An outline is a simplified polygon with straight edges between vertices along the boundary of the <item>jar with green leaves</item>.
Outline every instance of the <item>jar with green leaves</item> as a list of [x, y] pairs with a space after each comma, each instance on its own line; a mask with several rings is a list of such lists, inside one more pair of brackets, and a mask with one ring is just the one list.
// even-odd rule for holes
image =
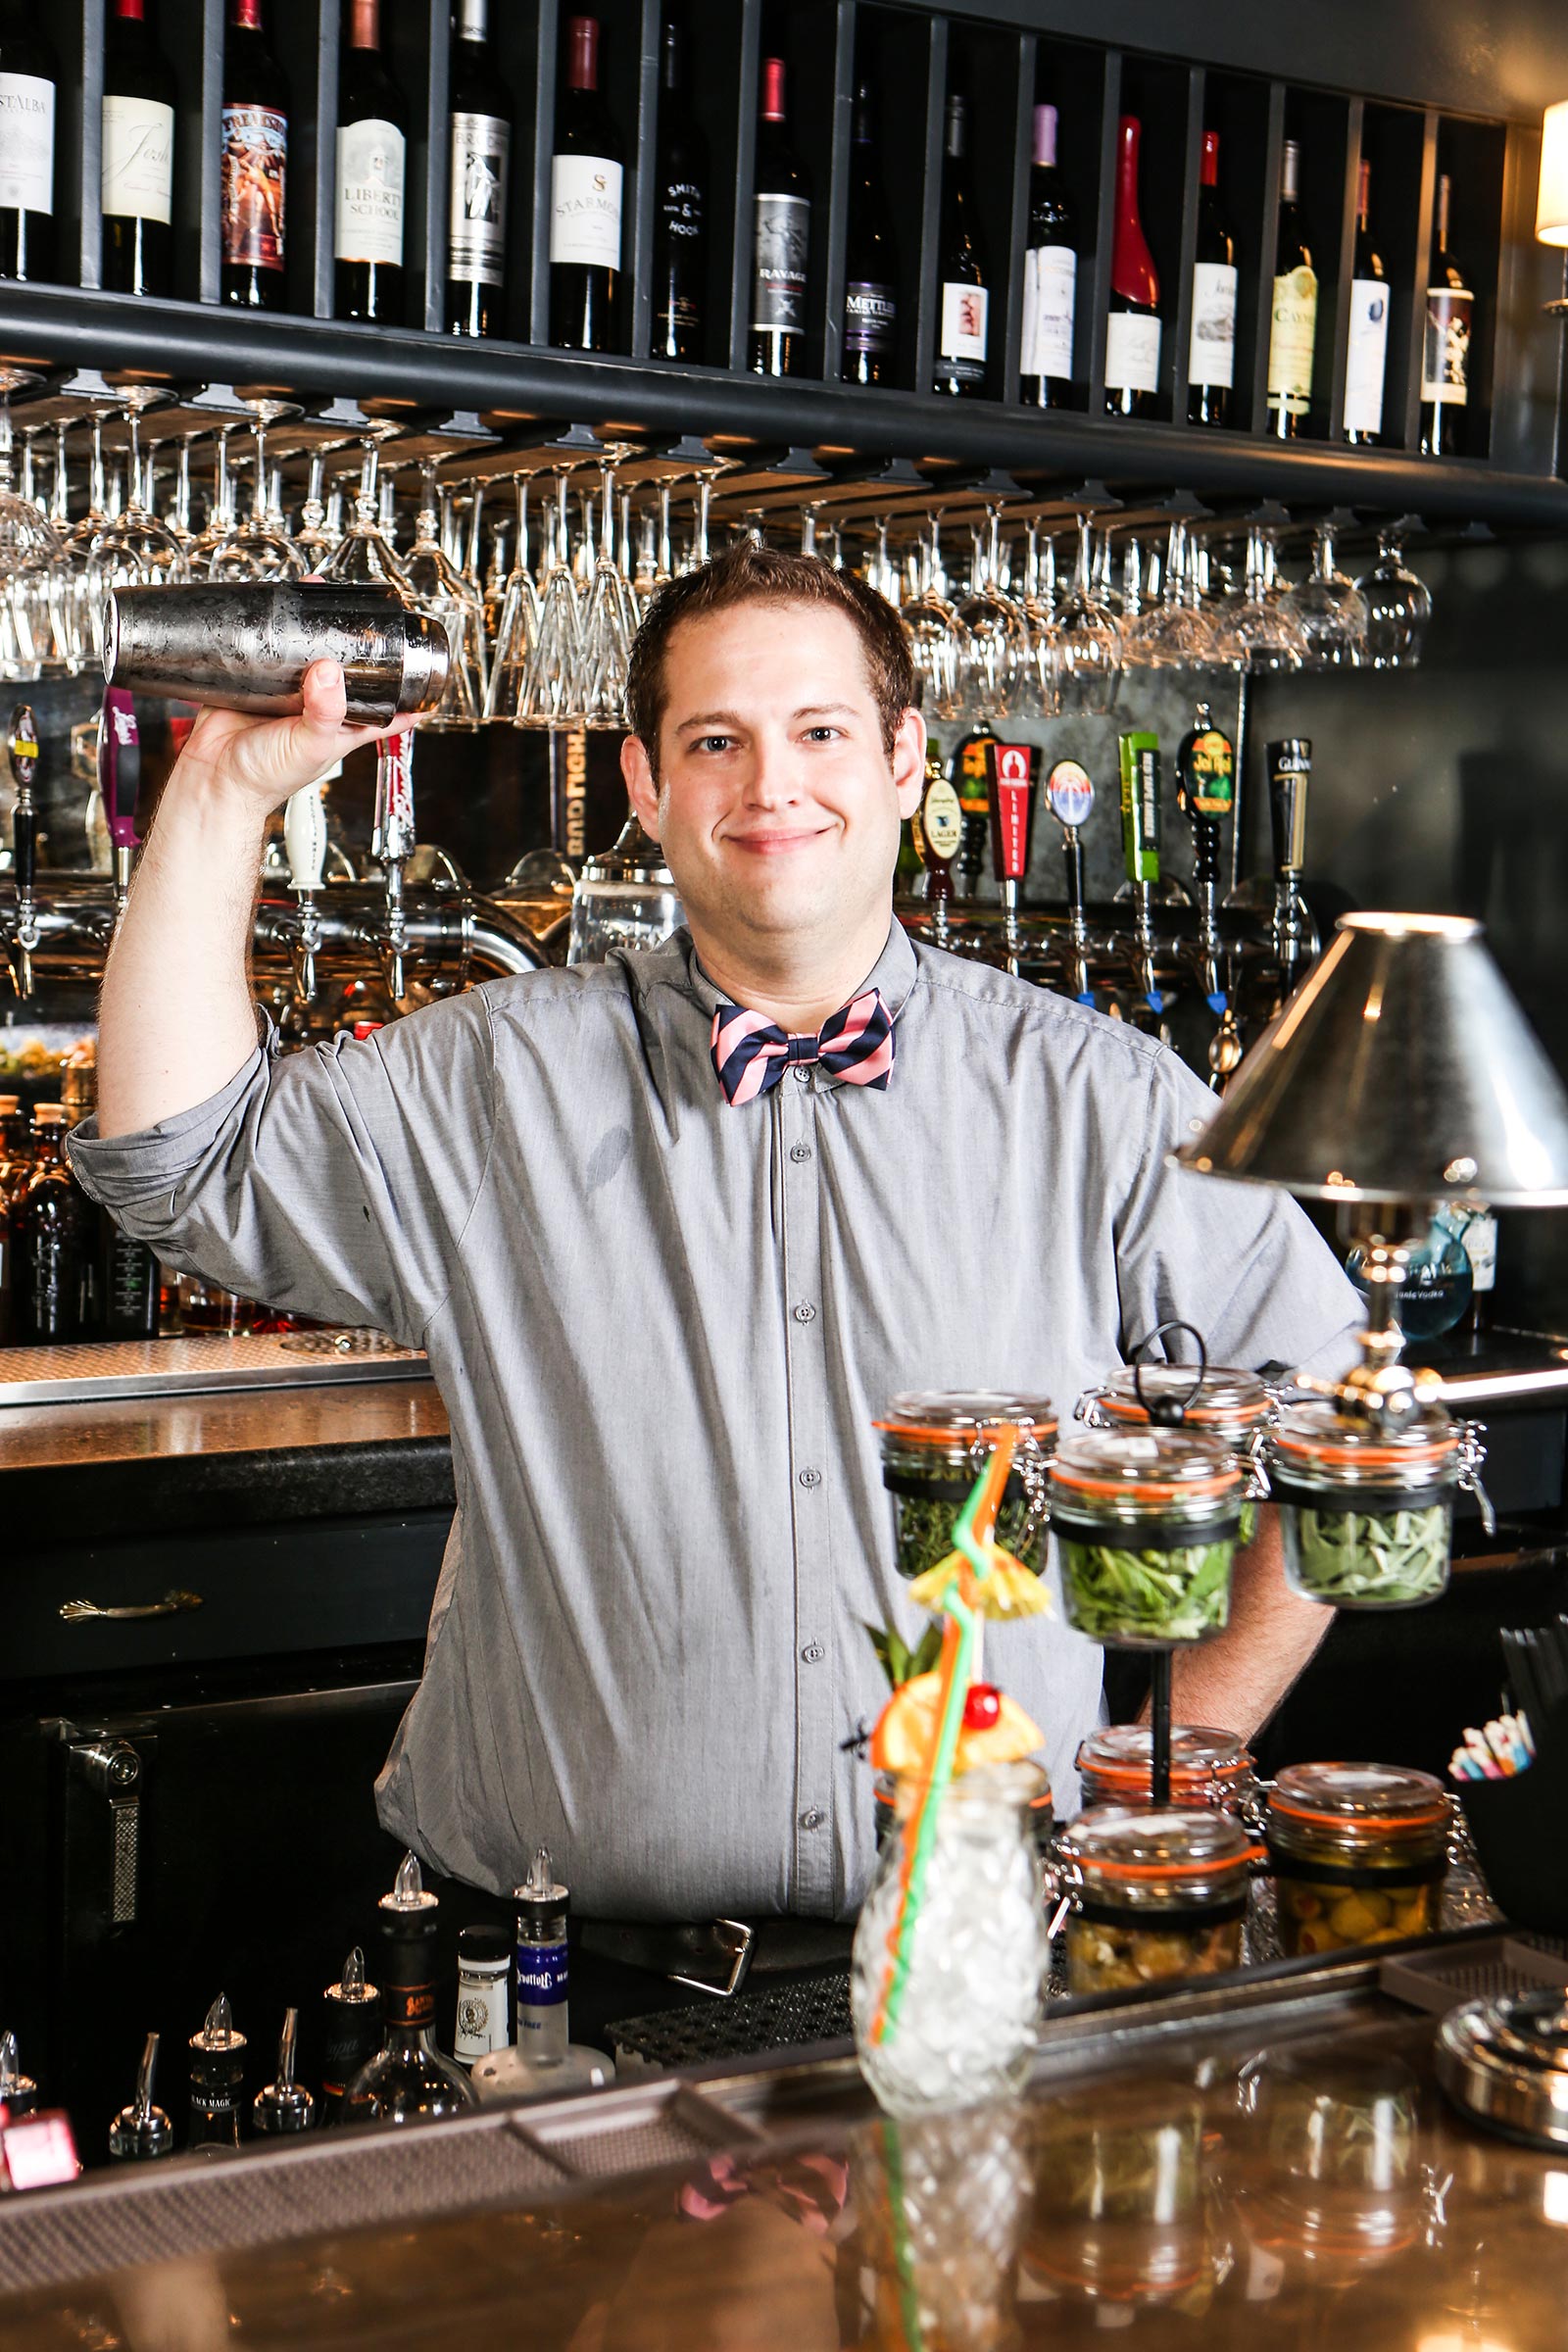
[[1269, 1494], [1260, 1457], [1264, 1436], [1279, 1410], [1272, 1392], [1258, 1375], [1237, 1368], [1206, 1366], [1200, 1370], [1174, 1362], [1124, 1366], [1083, 1399], [1079, 1413], [1094, 1426], [1148, 1427], [1152, 1419], [1163, 1421], [1165, 1407], [1180, 1407], [1182, 1429], [1215, 1439], [1237, 1456], [1247, 1475], [1238, 1539], [1241, 1547], [1251, 1543], [1256, 1533], [1258, 1503]]
[[996, 1525], [998, 1544], [1032, 1571], [1040, 1568], [1048, 1506], [1047, 1467], [1057, 1436], [1057, 1419], [1049, 1397], [987, 1392], [913, 1392], [896, 1395], [876, 1427], [881, 1436], [883, 1485], [894, 1499], [896, 1561], [901, 1575], [912, 1581], [936, 1566], [954, 1550], [954, 1524], [995, 1446], [997, 1429], [1012, 1425], [1020, 1432]]
[[1058, 1546], [1065, 1614], [1074, 1629], [1104, 1644], [1154, 1648], [1205, 1641], [1225, 1631], [1246, 1477], [1232, 1452], [1213, 1439], [1173, 1428], [1077, 1430], [1060, 1438], [1051, 1471], [1051, 1520]]
[[1343, 1412], [1329, 1402], [1287, 1405], [1264, 1445], [1269, 1488], [1279, 1508], [1288, 1580], [1297, 1592], [1336, 1607], [1354, 1609], [1412, 1606], [1437, 1599], [1447, 1587], [1455, 1491], [1461, 1472], [1459, 1427], [1440, 1405], [1419, 1406], [1400, 1422]]

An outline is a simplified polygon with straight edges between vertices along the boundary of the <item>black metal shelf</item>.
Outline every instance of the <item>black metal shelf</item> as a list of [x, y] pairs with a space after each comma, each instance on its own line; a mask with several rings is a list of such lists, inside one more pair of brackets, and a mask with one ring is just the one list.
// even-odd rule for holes
[[[1205, 61], [1083, 42], [1046, 0], [1002, 0], [986, 11], [907, 0], [800, 0], [785, 16], [818, 214], [808, 339], [813, 374], [779, 381], [747, 374], [753, 157], [764, 0], [685, 0], [698, 15], [719, 242], [710, 368], [645, 359], [651, 317], [653, 176], [660, 0], [600, 0], [625, 110], [637, 118], [627, 151], [625, 355], [591, 357], [548, 348], [548, 212], [562, 0], [509, 0], [494, 22], [517, 109], [511, 230], [511, 340], [473, 342], [444, 336], [448, 0], [401, 0], [388, 11], [396, 65], [417, 107], [409, 149], [408, 325], [398, 331], [332, 320], [332, 140], [339, 60], [337, 0], [276, 0], [277, 40], [294, 82], [289, 314], [243, 314], [219, 304], [218, 152], [224, 0], [165, 0], [164, 40], [182, 81], [176, 236], [183, 300], [152, 304], [98, 292], [97, 169], [104, 0], [74, 0], [68, 61], [82, 94], [62, 129], [61, 232], [78, 243], [80, 286], [0, 285], [0, 353], [24, 363], [404, 403], [412, 410], [480, 412], [498, 426], [569, 419], [639, 436], [699, 435], [730, 445], [798, 447], [869, 461], [899, 458], [1138, 489], [1184, 486], [1206, 498], [1276, 499], [1287, 507], [1340, 506], [1517, 528], [1568, 528], [1568, 484], [1558, 478], [1559, 329], [1542, 317], [1556, 266], [1532, 240], [1538, 129], [1410, 102], [1425, 67], [1379, 55], [1375, 100], [1255, 74], [1244, 50]], [[1061, 96], [1083, 224], [1077, 355], [1083, 409], [1043, 413], [1006, 398], [950, 400], [927, 392], [936, 331], [935, 266], [945, 93], [967, 77], [1004, 134], [987, 157], [996, 321], [992, 393], [1015, 387], [1027, 218], [1027, 129], [1036, 96]], [[864, 390], [838, 380], [853, 84], [871, 57], [887, 74], [896, 114], [887, 141], [911, 255], [904, 388]], [[1144, 105], [1162, 126], [1145, 199], [1170, 286], [1159, 421], [1106, 419], [1102, 407], [1116, 119], [1125, 103]], [[1474, 427], [1488, 454], [1460, 464], [1418, 457], [1421, 299], [1440, 158], [1467, 188], [1466, 241], [1482, 296]], [[1244, 280], [1236, 403], [1244, 429], [1216, 431], [1184, 423], [1199, 143], [1215, 119], [1234, 151]], [[1323, 289], [1311, 431], [1292, 443], [1270, 438], [1264, 395], [1279, 158], [1285, 136], [1309, 137]], [[1343, 400], [1356, 175], [1364, 149], [1386, 183], [1395, 312], [1385, 415], [1391, 449], [1352, 449], [1329, 435]], [[1123, 5], [1104, 19], [1112, 32], [1139, 17]], [[1364, 61], [1347, 44], [1347, 78]]]

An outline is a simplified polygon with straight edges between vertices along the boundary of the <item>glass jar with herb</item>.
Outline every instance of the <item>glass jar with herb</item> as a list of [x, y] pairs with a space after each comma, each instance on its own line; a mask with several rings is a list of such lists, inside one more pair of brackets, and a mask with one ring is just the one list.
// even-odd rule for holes
[[1061, 1437], [1051, 1470], [1051, 1519], [1058, 1543], [1063, 1597], [1068, 1623], [1098, 1642], [1123, 1646], [1155, 1647], [1199, 1642], [1223, 1632], [1228, 1621], [1231, 1570], [1237, 1544], [1245, 1478], [1233, 1454], [1212, 1438], [1152, 1427], [1147, 1430], [1086, 1430]]
[[1081, 1815], [1057, 1838], [1056, 1855], [1073, 1907], [1065, 1928], [1069, 1989], [1074, 1995], [1135, 1989], [1150, 1984], [1221, 1973], [1241, 1965], [1243, 1928], [1252, 1868], [1264, 1854], [1234, 1816], [1211, 1806], [1154, 1808], [1130, 1805], [1098, 1807]]
[[1313, 1402], [1286, 1406], [1265, 1444], [1266, 1476], [1280, 1514], [1288, 1581], [1298, 1593], [1341, 1608], [1405, 1607], [1437, 1599], [1448, 1583], [1455, 1488], [1460, 1478], [1460, 1429], [1440, 1405], [1419, 1406], [1404, 1421], [1388, 1423], [1340, 1411], [1332, 1403]]
[[[1235, 1735], [1210, 1727], [1175, 1727], [1171, 1731], [1171, 1802], [1180, 1809], [1208, 1804], [1234, 1810], [1255, 1793], [1256, 1785], [1253, 1755]], [[1152, 1735], [1148, 1726], [1123, 1724], [1104, 1727], [1083, 1740], [1075, 1760], [1085, 1809], [1110, 1804], [1145, 1805], [1151, 1802]]]
[[876, 1427], [881, 1434], [883, 1485], [894, 1498], [897, 1566], [911, 1582], [952, 1553], [954, 1524], [994, 1447], [997, 1428], [1013, 1425], [1020, 1434], [997, 1520], [997, 1542], [1027, 1567], [1038, 1568], [1047, 1513], [1047, 1467], [1057, 1434], [1056, 1416], [1049, 1398], [989, 1392], [926, 1392], [897, 1394]]
[[1279, 1409], [1272, 1392], [1258, 1376], [1246, 1370], [1208, 1366], [1201, 1370], [1175, 1362], [1124, 1366], [1083, 1399], [1080, 1411], [1094, 1425], [1123, 1428], [1150, 1425], [1152, 1405], [1157, 1419], [1161, 1406], [1180, 1406], [1182, 1429], [1213, 1438], [1238, 1457], [1248, 1475], [1237, 1543], [1243, 1546], [1251, 1543], [1256, 1532], [1258, 1502], [1269, 1494], [1260, 1457], [1263, 1439]]
[[1432, 1934], [1439, 1924], [1443, 1885], [1448, 1867], [1449, 1802], [1441, 1783], [1430, 1774], [1393, 1765], [1329, 1762], [1283, 1768], [1268, 1798], [1264, 1828], [1276, 1886], [1280, 1944], [1287, 1958]]

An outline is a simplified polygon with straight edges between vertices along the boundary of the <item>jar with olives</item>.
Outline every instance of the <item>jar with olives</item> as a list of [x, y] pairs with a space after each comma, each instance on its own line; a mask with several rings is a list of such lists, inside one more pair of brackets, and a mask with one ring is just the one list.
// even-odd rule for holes
[[[1235, 1809], [1256, 1791], [1254, 1761], [1248, 1747], [1231, 1733], [1208, 1727], [1177, 1727], [1171, 1733], [1170, 1788], [1172, 1804], [1182, 1809], [1206, 1804]], [[1076, 1760], [1085, 1809], [1107, 1804], [1147, 1805], [1152, 1799], [1152, 1735], [1148, 1726], [1123, 1724], [1104, 1727], [1082, 1741]]]
[[1397, 1424], [1346, 1413], [1327, 1403], [1313, 1402], [1286, 1406], [1263, 1448], [1270, 1490], [1279, 1506], [1288, 1581], [1299, 1594], [1342, 1608], [1406, 1607], [1437, 1599], [1448, 1583], [1454, 1494], [1461, 1475], [1460, 1429], [1440, 1405], [1421, 1406]]
[[1135, 1989], [1147, 1984], [1222, 1973], [1241, 1965], [1243, 1929], [1251, 1872], [1264, 1853], [1231, 1813], [1212, 1807], [1102, 1806], [1080, 1815], [1058, 1838], [1055, 1853], [1072, 1908], [1065, 1928], [1068, 1985], [1074, 1995]]
[[1449, 1803], [1441, 1783], [1430, 1774], [1392, 1765], [1334, 1762], [1287, 1767], [1280, 1772], [1267, 1803], [1264, 1831], [1277, 1889], [1280, 1945], [1288, 1958], [1428, 1935], [1439, 1926], [1443, 1886], [1448, 1866]]
[[1244, 1547], [1252, 1542], [1256, 1532], [1258, 1502], [1268, 1494], [1261, 1459], [1262, 1441], [1278, 1410], [1273, 1394], [1256, 1374], [1236, 1368], [1207, 1366], [1200, 1371], [1179, 1363], [1151, 1363], [1123, 1367], [1083, 1399], [1079, 1412], [1094, 1425], [1117, 1427], [1147, 1426], [1166, 1406], [1180, 1406], [1182, 1429], [1213, 1438], [1237, 1456], [1248, 1476], [1237, 1542]]
[[1120, 1646], [1158, 1647], [1203, 1641], [1226, 1630], [1245, 1477], [1233, 1454], [1217, 1441], [1177, 1429], [1092, 1429], [1061, 1436], [1051, 1469], [1051, 1518], [1058, 1544], [1065, 1614], [1072, 1627], [1099, 1642]]
[[1010, 1424], [1020, 1433], [997, 1519], [997, 1543], [1029, 1568], [1039, 1567], [1048, 1508], [1047, 1465], [1057, 1436], [1057, 1419], [1049, 1398], [989, 1392], [926, 1392], [897, 1394], [876, 1427], [881, 1434], [883, 1485], [894, 1498], [896, 1550], [899, 1573], [912, 1582], [952, 1552], [954, 1523], [995, 1446], [997, 1429]]

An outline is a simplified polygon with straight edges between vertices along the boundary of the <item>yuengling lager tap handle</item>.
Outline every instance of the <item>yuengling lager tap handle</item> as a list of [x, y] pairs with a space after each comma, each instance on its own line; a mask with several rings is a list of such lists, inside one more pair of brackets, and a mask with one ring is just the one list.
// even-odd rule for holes
[[954, 895], [951, 865], [958, 853], [962, 837], [962, 813], [958, 795], [947, 776], [940, 758], [933, 747], [928, 751], [922, 799], [914, 823], [915, 844], [926, 873], [926, 903], [933, 907], [932, 936], [938, 945], [944, 944], [948, 931], [948, 908]]

